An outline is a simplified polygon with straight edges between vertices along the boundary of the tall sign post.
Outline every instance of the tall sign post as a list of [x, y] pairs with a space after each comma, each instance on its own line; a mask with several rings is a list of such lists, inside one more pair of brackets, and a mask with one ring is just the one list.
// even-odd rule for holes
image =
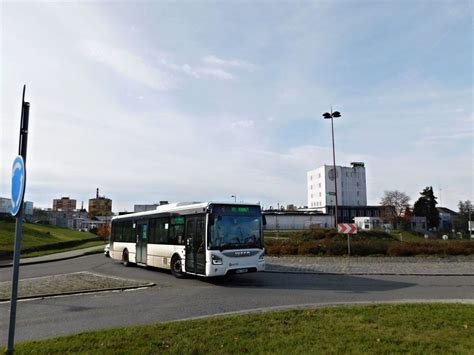
[[357, 228], [355, 224], [349, 224], [341, 223], [339, 224], [338, 225], [338, 233], [345, 234], [347, 235], [348, 247], [348, 256], [350, 256], [350, 234], [357, 234]]
[[10, 318], [8, 338], [7, 354], [13, 354], [16, 316], [17, 297], [19, 274], [19, 268], [21, 248], [21, 242], [23, 218], [24, 214], [23, 202], [26, 184], [26, 168], [27, 146], [28, 133], [29, 113], [30, 103], [25, 101], [25, 93], [26, 85], [23, 89], [19, 141], [18, 156], [14, 159], [12, 171], [12, 205], [11, 214], [16, 217], [15, 240], [14, 248], [13, 269], [10, 311]]

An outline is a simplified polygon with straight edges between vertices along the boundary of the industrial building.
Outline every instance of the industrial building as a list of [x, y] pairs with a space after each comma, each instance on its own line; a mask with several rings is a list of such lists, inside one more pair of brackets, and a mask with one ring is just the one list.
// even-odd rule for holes
[[97, 187], [96, 194], [96, 198], [89, 199], [89, 218], [93, 218], [97, 216], [108, 216], [112, 215], [112, 200], [105, 197], [99, 195], [99, 190]]
[[324, 165], [307, 173], [308, 207], [317, 209], [327, 213], [327, 206], [335, 206], [336, 202], [336, 197], [334, 180], [336, 179], [337, 189], [337, 195], [338, 205], [343, 206], [367, 206], [366, 174], [364, 163], [360, 162], [353, 162], [351, 167], [336, 166], [336, 172], [332, 165]]
[[62, 197], [59, 199], [54, 199], [53, 202], [53, 211], [71, 211], [76, 210], [76, 201], [75, 199], [71, 199], [68, 197]]

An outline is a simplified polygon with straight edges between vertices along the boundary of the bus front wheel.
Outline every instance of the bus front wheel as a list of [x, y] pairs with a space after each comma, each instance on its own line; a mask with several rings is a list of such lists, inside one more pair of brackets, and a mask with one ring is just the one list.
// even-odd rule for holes
[[183, 278], [185, 275], [183, 271], [182, 270], [182, 262], [180, 257], [176, 255], [172, 257], [171, 264], [171, 272], [173, 275], [174, 276], [178, 278]]

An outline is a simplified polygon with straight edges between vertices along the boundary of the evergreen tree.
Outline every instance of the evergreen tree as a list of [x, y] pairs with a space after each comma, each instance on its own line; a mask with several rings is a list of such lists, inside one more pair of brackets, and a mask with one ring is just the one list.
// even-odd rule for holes
[[434, 195], [432, 186], [426, 188], [420, 193], [421, 197], [415, 202], [413, 212], [414, 216], [423, 216], [427, 218], [427, 224], [428, 228], [437, 228], [439, 224], [439, 212], [436, 207], [437, 203], [436, 199], [438, 199]]

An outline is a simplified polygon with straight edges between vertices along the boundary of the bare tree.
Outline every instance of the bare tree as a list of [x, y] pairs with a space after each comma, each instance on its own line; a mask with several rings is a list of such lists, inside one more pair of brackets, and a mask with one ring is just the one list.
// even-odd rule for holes
[[397, 190], [391, 191], [384, 191], [384, 194], [381, 200], [381, 205], [387, 207], [391, 207], [392, 216], [385, 216], [393, 222], [397, 222], [401, 220], [405, 212], [409, 206], [410, 197], [406, 194]]

